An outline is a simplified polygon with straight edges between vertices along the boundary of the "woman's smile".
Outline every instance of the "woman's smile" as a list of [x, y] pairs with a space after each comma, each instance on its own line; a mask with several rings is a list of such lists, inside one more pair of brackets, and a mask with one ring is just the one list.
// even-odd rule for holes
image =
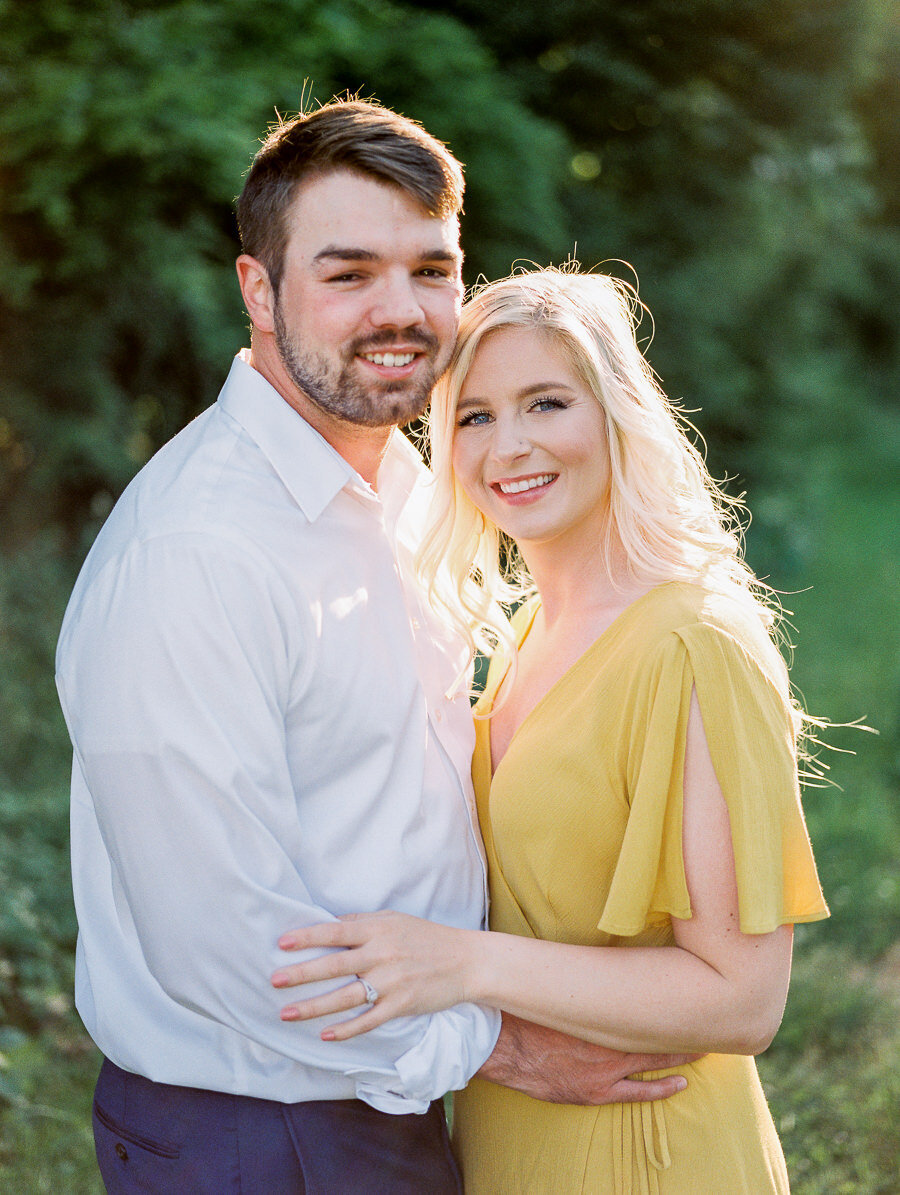
[[548, 488], [556, 481], [558, 474], [554, 473], [546, 473], [535, 476], [527, 476], [514, 479], [506, 479], [498, 481], [492, 483], [492, 488], [499, 492], [502, 497], [516, 504], [537, 500], [545, 494]]

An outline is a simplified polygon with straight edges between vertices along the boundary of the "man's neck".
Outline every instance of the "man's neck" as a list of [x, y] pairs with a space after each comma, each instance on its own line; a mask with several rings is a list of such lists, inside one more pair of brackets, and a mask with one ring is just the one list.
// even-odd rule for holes
[[337, 418], [313, 403], [291, 378], [274, 348], [274, 342], [253, 337], [247, 362], [263, 376], [292, 408], [324, 438], [357, 472], [373, 489], [377, 489], [377, 475], [394, 430], [391, 426], [374, 428], [355, 424]]

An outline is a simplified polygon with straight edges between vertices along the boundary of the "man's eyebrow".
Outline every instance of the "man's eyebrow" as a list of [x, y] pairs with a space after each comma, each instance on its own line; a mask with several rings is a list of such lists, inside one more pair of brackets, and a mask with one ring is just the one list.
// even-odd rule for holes
[[423, 260], [434, 261], [443, 261], [447, 262], [458, 263], [462, 261], [462, 254], [461, 250], [452, 251], [442, 247], [423, 254]]
[[317, 262], [321, 260], [331, 259], [343, 261], [376, 261], [380, 259], [380, 255], [371, 250], [355, 247], [343, 247], [336, 245], [328, 245], [314, 256], [313, 261]]
[[[313, 262], [330, 261], [352, 262], [357, 261], [376, 262], [382, 260], [382, 255], [371, 250], [360, 247], [348, 246], [342, 246], [331, 244], [319, 251], [313, 258]], [[449, 262], [455, 264], [461, 263], [462, 257], [461, 251], [453, 251], [443, 247], [439, 247], [423, 252], [420, 256], [420, 261]]]

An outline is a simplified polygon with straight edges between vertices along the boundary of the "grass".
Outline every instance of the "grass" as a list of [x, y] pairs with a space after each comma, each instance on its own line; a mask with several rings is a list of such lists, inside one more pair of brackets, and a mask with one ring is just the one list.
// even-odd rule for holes
[[801, 942], [784, 1026], [773, 1048], [759, 1060], [760, 1071], [786, 1157], [794, 1195], [896, 1195], [900, 1141], [900, 1000], [900, 967], [895, 963], [859, 964], [846, 947], [827, 946], [805, 951]]
[[792, 676], [810, 711], [838, 723], [862, 720], [878, 734], [834, 727], [821, 736], [839, 751], [819, 752], [832, 784], [806, 790], [805, 806], [820, 870], [834, 917], [815, 931], [824, 939], [843, 942], [868, 958], [877, 958], [900, 939], [900, 673], [900, 559], [897, 552], [897, 529], [900, 525], [900, 425], [896, 416], [872, 411], [865, 437], [851, 450], [832, 441], [810, 449], [808, 468], [792, 511], [805, 544], [805, 560], [783, 587], [798, 590], [782, 598], [798, 634]]
[[[842, 445], [831, 441], [810, 445], [802, 458], [805, 474], [779, 495], [784, 549], [778, 555], [795, 563], [786, 586], [798, 591], [783, 598], [798, 641], [791, 673], [808, 709], [837, 723], [864, 720], [878, 735], [832, 727], [821, 736], [841, 753], [821, 751], [831, 784], [805, 791], [805, 810], [832, 919], [798, 930], [793, 981], [784, 1024], [773, 1048], [760, 1061], [760, 1070], [786, 1154], [794, 1195], [895, 1195], [900, 1188], [900, 886], [897, 860], [900, 856], [900, 569], [895, 542], [900, 519], [900, 436], [896, 414], [871, 409], [864, 433]], [[773, 566], [773, 580], [785, 575]]]
[[104, 1189], [95, 1163], [90, 1112], [93, 1088], [100, 1063], [100, 1055], [75, 1021], [69, 1019], [35, 1037], [3, 1031], [0, 1052], [0, 1190], [22, 1195], [102, 1195]]

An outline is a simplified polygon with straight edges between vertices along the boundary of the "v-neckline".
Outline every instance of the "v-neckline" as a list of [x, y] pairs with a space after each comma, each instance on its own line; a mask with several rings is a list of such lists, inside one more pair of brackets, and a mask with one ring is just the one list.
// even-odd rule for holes
[[[661, 588], [678, 582], [670, 581], [654, 586], [627, 605], [550, 686], [520, 722], [511, 736], [504, 752], [495, 765], [493, 756], [491, 716], [487, 716], [487, 749], [492, 782], [522, 730], [543, 707], [572, 674], [581, 668], [586, 660], [590, 658], [601, 645], [606, 643], [637, 608]], [[541, 606], [540, 598], [535, 598], [527, 623], [517, 641], [517, 648], [521, 648], [531, 631]], [[491, 709], [509, 670], [509, 662], [490, 696]]]

